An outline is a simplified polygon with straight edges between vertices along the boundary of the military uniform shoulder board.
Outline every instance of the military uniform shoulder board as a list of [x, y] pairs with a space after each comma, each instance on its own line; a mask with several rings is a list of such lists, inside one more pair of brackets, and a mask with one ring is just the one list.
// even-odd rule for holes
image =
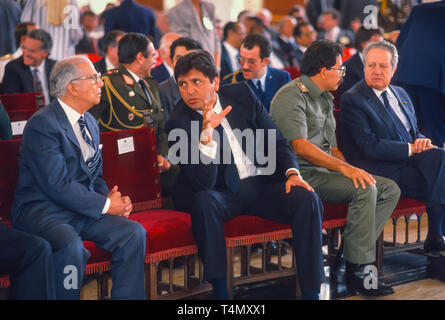
[[119, 69], [112, 69], [106, 72], [107, 75], [112, 75], [117, 74], [119, 73]]
[[129, 86], [133, 86], [135, 82], [133, 78], [125, 74], [122, 74], [122, 78], [123, 78], [125, 84]]
[[5, 55], [0, 57], [0, 61], [2, 61], [9, 60], [13, 58], [13, 55], [11, 54], [7, 54]]
[[297, 81], [296, 84], [300, 89], [302, 92], [308, 92], [308, 90], [306, 86], [300, 81]]

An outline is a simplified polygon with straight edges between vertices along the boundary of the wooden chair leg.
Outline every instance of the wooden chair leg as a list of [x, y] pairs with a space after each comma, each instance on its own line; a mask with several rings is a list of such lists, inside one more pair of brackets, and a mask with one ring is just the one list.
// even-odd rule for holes
[[158, 279], [157, 275], [158, 271], [158, 263], [151, 263], [145, 265], [146, 273], [146, 295], [147, 299], [152, 300], [157, 300], [158, 298]]
[[227, 257], [227, 286], [230, 299], [233, 299], [234, 287], [233, 289], [234, 277], [234, 270], [233, 266], [234, 258], [233, 260], [234, 248], [232, 247], [226, 249]]

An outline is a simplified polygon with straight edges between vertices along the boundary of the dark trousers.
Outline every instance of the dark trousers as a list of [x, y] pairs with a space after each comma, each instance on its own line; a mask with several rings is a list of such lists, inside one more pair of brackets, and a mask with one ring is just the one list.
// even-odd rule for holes
[[[145, 299], [144, 280], [144, 266], [146, 242], [146, 233], [144, 228], [138, 223], [119, 216], [103, 215], [97, 220], [71, 212], [62, 210], [57, 213], [53, 212], [26, 214], [22, 212], [14, 222], [15, 226], [25, 231], [39, 235], [48, 241], [53, 251], [56, 295], [57, 299], [79, 299], [83, 276], [90, 253], [83, 246], [83, 240], [94, 242], [97, 246], [111, 253], [111, 272], [113, 284], [111, 294], [111, 299]], [[53, 206], [50, 211], [55, 211]]]
[[[442, 213], [445, 213], [445, 150], [441, 148], [437, 148], [428, 150], [418, 154], [413, 155], [410, 159], [407, 165], [402, 168], [389, 177], [395, 181], [399, 186], [401, 190], [402, 196], [413, 198], [426, 203], [427, 212], [430, 216], [433, 208], [441, 207]], [[443, 226], [435, 226], [441, 230]]]
[[296, 260], [300, 282], [303, 291], [319, 289], [324, 277], [322, 254], [321, 226], [323, 211], [322, 203], [316, 194], [299, 187], [292, 188], [290, 194], [285, 194], [285, 185], [283, 181], [276, 181], [264, 176], [258, 176], [245, 179], [241, 181], [239, 192], [235, 195], [229, 191], [221, 190], [209, 190], [198, 192], [187, 199], [175, 199], [175, 203], [187, 204], [180, 209], [191, 213], [193, 234], [198, 247], [198, 251], [204, 265], [205, 280], [225, 279], [227, 270], [226, 251], [224, 233], [224, 222], [244, 214], [253, 215], [291, 225], [293, 237], [292, 242], [296, 255]]
[[47, 241], [37, 236], [20, 231], [0, 224], [0, 274], [9, 274], [11, 282], [10, 295], [11, 299], [27, 300], [34, 300], [55, 299], [55, 295], [53, 262], [53, 258], [50, 245]]

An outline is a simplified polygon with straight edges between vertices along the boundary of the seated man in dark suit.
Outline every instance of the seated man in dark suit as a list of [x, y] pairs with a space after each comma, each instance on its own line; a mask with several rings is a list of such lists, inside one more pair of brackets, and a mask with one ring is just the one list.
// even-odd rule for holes
[[353, 85], [364, 78], [364, 73], [363, 56], [362, 52], [368, 43], [382, 41], [383, 39], [383, 33], [382, 29], [365, 28], [363, 25], [357, 32], [354, 40], [357, 53], [350, 58], [345, 61], [344, 65], [346, 68], [346, 72], [345, 76], [336, 93], [339, 97], [345, 92], [349, 90]]
[[290, 16], [284, 16], [279, 22], [279, 33], [276, 39], [272, 42], [274, 47], [274, 51], [285, 58], [287, 68], [288, 67], [299, 67], [296, 59], [296, 52], [298, 45], [297, 45], [293, 36], [293, 31], [297, 23], [295, 18]]
[[364, 72], [365, 78], [359, 82], [343, 95], [341, 99], [341, 129], [343, 150], [347, 160], [354, 165], [362, 168], [371, 173], [393, 179], [399, 186], [403, 196], [410, 197], [425, 202], [428, 216], [428, 234], [424, 246], [424, 251], [428, 258], [427, 272], [430, 277], [436, 277], [445, 282], [445, 245], [442, 228], [445, 211], [445, 153], [443, 149], [432, 145], [430, 139], [425, 138], [419, 131], [412, 103], [407, 93], [401, 88], [389, 84], [396, 69], [398, 56], [396, 47], [387, 41], [375, 42], [368, 45], [363, 52], [365, 68]]
[[[164, 111], [164, 118], [166, 122], [170, 115], [181, 98], [175, 78], [172, 76], [167, 80], [161, 83], [159, 87], [159, 92], [161, 103], [163, 107]], [[177, 61], [183, 56], [190, 52], [195, 50], [202, 49], [202, 47], [200, 43], [190, 38], [186, 37], [181, 37], [173, 42], [170, 48], [170, 56], [173, 63], [173, 67], [175, 66]]]
[[25, 127], [19, 158], [19, 176], [13, 204], [11, 217], [13, 226], [23, 231], [38, 235], [48, 241], [53, 251], [56, 295], [56, 299], [79, 299], [84, 272], [90, 254], [83, 245], [82, 240], [92, 241], [99, 247], [111, 253], [111, 261], [113, 288], [110, 295], [114, 299], [145, 299], [144, 270], [146, 231], [139, 223], [127, 219], [132, 209], [130, 197], [123, 197], [116, 186], [109, 190], [102, 176], [102, 161], [99, 129], [96, 120], [86, 111], [99, 102], [103, 83], [89, 60], [81, 56], [75, 56], [63, 60], [56, 64], [51, 74], [50, 80], [52, 93], [57, 99], [34, 114]]
[[126, 34], [119, 30], [113, 30], [104, 37], [103, 44], [104, 57], [93, 64], [95, 68], [99, 73], [104, 74], [108, 71], [119, 67], [118, 50], [118, 43], [121, 38]]
[[170, 47], [174, 41], [181, 37], [181, 35], [177, 33], [168, 33], [163, 35], [160, 41], [159, 54], [162, 60], [161, 64], [151, 70], [151, 75], [159, 84], [167, 80], [172, 77], [174, 72], [173, 69], [174, 68], [170, 56]]
[[353, 47], [354, 34], [351, 30], [343, 29], [339, 28], [339, 23], [341, 18], [341, 14], [337, 10], [333, 9], [330, 9], [324, 12], [323, 12], [319, 19], [323, 30], [318, 34], [318, 39], [325, 39], [339, 43], [346, 47]]
[[[179, 59], [175, 67], [175, 75], [182, 98], [171, 115], [166, 127], [171, 137], [169, 159], [180, 164], [181, 172], [173, 197], [177, 208], [191, 213], [192, 227], [199, 254], [203, 261], [205, 278], [212, 284], [217, 299], [228, 299], [226, 281], [227, 264], [224, 236], [224, 222], [243, 214], [255, 215], [291, 225], [299, 277], [304, 299], [317, 299], [323, 277], [323, 265], [321, 253], [321, 221], [323, 209], [321, 201], [299, 174], [297, 162], [289, 144], [274, 124], [265, 109], [245, 83], [241, 83], [219, 87], [220, 80], [212, 56], [206, 51], [198, 50]], [[252, 139], [243, 144], [238, 130], [251, 135]], [[270, 138], [264, 139], [258, 130], [265, 130]], [[269, 155], [268, 159], [262, 159], [263, 153]]]
[[280, 88], [291, 80], [288, 72], [286, 71], [268, 67], [269, 57], [272, 51], [270, 43], [265, 36], [258, 34], [249, 34], [242, 41], [240, 52], [240, 61], [241, 69], [225, 77], [222, 82], [222, 85], [246, 81], [249, 86], [269, 113], [271, 100], [279, 88]]
[[223, 35], [223, 41], [221, 45], [221, 60], [220, 77], [223, 78], [227, 75], [230, 74], [239, 69], [239, 52], [242, 40], [245, 36], [245, 30], [244, 25], [238, 22], [229, 22], [224, 26]]
[[295, 56], [297, 63], [297, 67], [300, 68], [303, 57], [305, 52], [310, 45], [315, 41], [316, 37], [316, 33], [313, 28], [310, 24], [306, 22], [302, 22], [295, 27], [293, 31], [293, 36], [297, 44], [297, 48], [295, 51]]
[[100, 54], [99, 46], [97, 37], [94, 37], [94, 33], [97, 29], [99, 25], [99, 18], [92, 10], [87, 10], [82, 14], [81, 19], [81, 23], [83, 31], [83, 37], [78, 43], [75, 47], [76, 54], [83, 54], [94, 53], [98, 55]]
[[50, 35], [45, 31], [41, 29], [35, 29], [28, 33], [22, 45], [23, 52], [22, 56], [8, 63], [5, 68], [5, 73], [2, 86], [3, 93], [16, 93], [43, 92], [45, 99], [45, 103], [49, 104], [52, 99], [49, 92], [49, 79], [51, 71], [56, 62], [48, 58], [52, 45], [52, 40]]
[[55, 292], [53, 260], [52, 251], [49, 243], [45, 240], [38, 236], [26, 233], [6, 226], [0, 223], [0, 274], [9, 274], [11, 282], [10, 298], [14, 300], [37, 300], [56, 299]]

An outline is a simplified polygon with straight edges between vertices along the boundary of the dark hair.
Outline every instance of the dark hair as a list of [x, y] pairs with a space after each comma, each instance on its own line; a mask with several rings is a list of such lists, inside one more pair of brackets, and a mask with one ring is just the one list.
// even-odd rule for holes
[[319, 73], [323, 67], [328, 69], [332, 67], [336, 64], [337, 57], [343, 55], [343, 49], [341, 45], [337, 43], [328, 40], [322, 39], [316, 41], [308, 48], [304, 54], [301, 65], [301, 73], [308, 76], [313, 76]]
[[129, 64], [135, 61], [137, 55], [140, 51], [144, 57], [148, 57], [149, 53], [148, 50], [148, 46], [150, 42], [149, 38], [144, 35], [140, 33], [130, 33], [123, 36], [120, 40], [118, 44], [118, 56], [120, 64]]
[[322, 12], [322, 15], [329, 14], [331, 15], [334, 20], [339, 20], [341, 19], [341, 15], [339, 11], [335, 9], [332, 8]]
[[18, 48], [20, 45], [21, 38], [27, 34], [28, 32], [28, 28], [31, 26], [36, 26], [36, 24], [32, 22], [23, 22], [21, 23], [20, 23], [15, 27], [14, 34], [16, 46]]
[[126, 33], [120, 30], [112, 30], [106, 34], [103, 40], [103, 52], [106, 53], [108, 52], [108, 48], [111, 47], [116, 47], [118, 44], [117, 38], [120, 36], [124, 36], [125, 34]]
[[81, 21], [83, 21], [83, 19], [87, 16], [89, 16], [95, 18], [99, 16], [97, 15], [96, 14], [96, 13], [91, 10], [88, 10], [84, 12], [81, 16]]
[[177, 80], [179, 76], [188, 74], [192, 68], [202, 72], [213, 84], [213, 80], [219, 75], [218, 70], [214, 62], [213, 58], [211, 54], [204, 50], [197, 50], [187, 54], [179, 59], [176, 64], [174, 72], [175, 74], [175, 79]]
[[310, 25], [310, 24], [306, 22], [304, 22], [297, 24], [297, 25], [293, 30], [293, 36], [296, 37], [301, 37], [302, 35], [302, 27]]
[[188, 51], [191, 50], [197, 50], [202, 49], [202, 48], [201, 44], [197, 41], [188, 37], [181, 37], [172, 42], [171, 46], [170, 47], [170, 57], [172, 61], [177, 47], [181, 46], [186, 48]]
[[223, 31], [223, 40], [227, 40], [228, 34], [230, 30], [234, 32], [237, 32], [237, 28], [236, 28], [239, 23], [237, 22], [229, 22], [225, 24]]
[[357, 31], [354, 37], [354, 45], [356, 49], [360, 52], [362, 51], [361, 44], [366, 42], [370, 40], [371, 37], [375, 35], [379, 35], [383, 37], [384, 34], [382, 29], [380, 28], [374, 29], [376, 28], [366, 28], [362, 25]]
[[242, 40], [241, 45], [245, 48], [249, 50], [253, 49], [254, 46], [258, 46], [260, 50], [260, 58], [263, 59], [270, 56], [271, 52], [272, 52], [272, 48], [269, 41], [264, 35], [260, 34], [249, 34]]
[[35, 29], [29, 32], [28, 32], [26, 36], [32, 39], [41, 41], [42, 43], [41, 49], [44, 51], [50, 51], [52, 47], [53, 43], [52, 44], [52, 39], [49, 33], [42, 29]]

